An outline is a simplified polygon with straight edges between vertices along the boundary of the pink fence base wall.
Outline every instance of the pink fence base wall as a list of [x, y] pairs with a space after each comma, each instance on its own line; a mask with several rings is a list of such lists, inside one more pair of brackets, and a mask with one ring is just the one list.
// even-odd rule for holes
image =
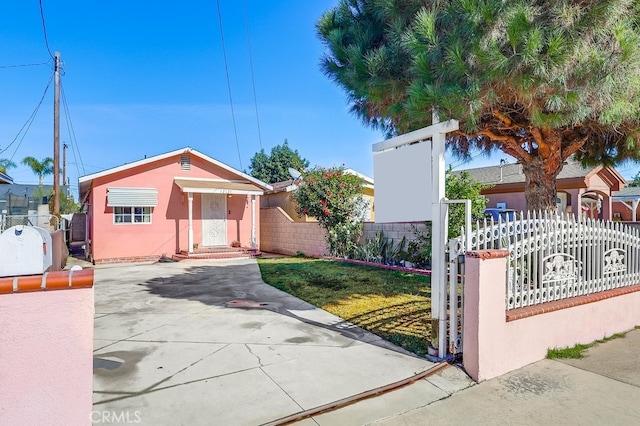
[[507, 321], [505, 308], [506, 286], [507, 251], [493, 250], [468, 253], [466, 259], [463, 346], [464, 368], [473, 379], [479, 382], [496, 377], [545, 358], [548, 349], [570, 347], [578, 343], [585, 344], [616, 333], [627, 331], [640, 324], [640, 291], [630, 293], [576, 306], [511, 321]]
[[94, 305], [93, 288], [74, 288], [65, 290], [25, 292], [0, 295], [0, 383], [0, 423], [10, 425], [32, 424], [49, 425], [73, 425], [90, 424], [92, 407], [93, 341], [93, 327]]

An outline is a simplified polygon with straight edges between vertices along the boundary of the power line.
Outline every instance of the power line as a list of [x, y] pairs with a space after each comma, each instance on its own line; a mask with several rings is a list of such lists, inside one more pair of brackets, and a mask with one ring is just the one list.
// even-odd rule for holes
[[262, 145], [260, 124], [258, 110], [255, 82], [253, 66], [251, 45], [247, 13], [246, 2], [247, 1], [243, 0], [243, 6], [245, 22], [245, 26], [247, 37], [247, 42], [248, 46], [251, 77], [253, 92], [254, 102], [256, 114], [257, 127], [260, 149], [263, 149]]
[[39, 0], [40, 15], [41, 17], [44, 38], [47, 50], [52, 60], [54, 56], [51, 52], [49, 45], [47, 33], [46, 28], [45, 20], [42, 3], [42, 0]]
[[25, 67], [38, 66], [47, 65], [51, 63], [49, 62], [44, 62], [42, 63], [23, 64], [13, 65], [0, 65], [0, 69], [12, 68]]
[[12, 141], [7, 147], [0, 151], [0, 155], [1, 154], [8, 150], [16, 141], [22, 133], [22, 137], [10, 159], [12, 160], [25, 137], [30, 127], [34, 120], [37, 113], [43, 102], [47, 92], [50, 86], [54, 76], [52, 72], [49, 80], [39, 101], [37, 105], [27, 120], [23, 125], [15, 137]]
[[[73, 124], [70, 115], [70, 113], [66, 98], [66, 93], [65, 93], [63, 84], [61, 82], [61, 95], [63, 103], [63, 107], [68, 130], [71, 140], [72, 153], [74, 157], [75, 162], [78, 174], [80, 176], [80, 170], [78, 166], [78, 159], [79, 157], [80, 165], [82, 166], [83, 174], [87, 174], [86, 173], [84, 165], [80, 152]], [[76, 150], [77, 150], [78, 158], [76, 156]]]
[[230, 80], [227, 59], [224, 37], [222, 19], [220, 8], [220, 4], [219, 0], [216, 0], [219, 23], [222, 45], [223, 53], [226, 75], [229, 97], [232, 116], [232, 120], [238, 154], [240, 169], [242, 169], [242, 162], [240, 152], [236, 123], [231, 90]]

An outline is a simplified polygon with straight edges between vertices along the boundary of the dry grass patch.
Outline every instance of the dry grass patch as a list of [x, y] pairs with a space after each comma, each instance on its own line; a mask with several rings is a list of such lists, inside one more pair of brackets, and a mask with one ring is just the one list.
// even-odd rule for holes
[[425, 355], [429, 343], [430, 335], [430, 282], [429, 277], [359, 265], [319, 259], [293, 258], [273, 258], [271, 259], [259, 259], [258, 263], [265, 282], [330, 312], [381, 337], [420, 355]]

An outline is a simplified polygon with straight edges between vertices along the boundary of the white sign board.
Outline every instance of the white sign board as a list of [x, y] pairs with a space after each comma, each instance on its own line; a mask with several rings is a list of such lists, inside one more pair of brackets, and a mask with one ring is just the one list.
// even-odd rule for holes
[[432, 203], [431, 140], [402, 146], [374, 154], [375, 210], [375, 222], [379, 223], [390, 222], [411, 222], [431, 220], [432, 216]]

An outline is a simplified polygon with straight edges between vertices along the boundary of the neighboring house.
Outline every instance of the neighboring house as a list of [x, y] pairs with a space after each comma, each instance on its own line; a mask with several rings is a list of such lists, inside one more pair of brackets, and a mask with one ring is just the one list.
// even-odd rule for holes
[[[558, 210], [572, 213], [577, 216], [590, 217], [608, 220], [612, 219], [612, 195], [624, 188], [625, 180], [614, 168], [599, 166], [584, 168], [577, 162], [569, 160], [564, 166], [556, 181]], [[525, 190], [525, 178], [520, 164], [503, 164], [499, 166], [493, 166], [466, 170], [473, 180], [493, 186], [481, 192], [489, 199], [487, 204], [488, 208], [514, 209], [520, 211], [526, 211]]]
[[638, 211], [638, 207], [640, 204], [640, 187], [625, 187], [620, 191], [615, 193], [612, 198], [613, 204], [613, 219], [621, 221], [630, 221], [637, 222], [640, 218], [640, 214]]
[[[271, 184], [274, 189], [266, 191], [264, 195], [261, 199], [260, 208], [279, 207], [289, 215], [295, 222], [315, 222], [317, 219], [307, 216], [301, 217], [296, 212], [296, 204], [293, 198], [293, 193], [297, 187], [292, 178], [288, 180]], [[351, 169], [345, 169], [344, 172], [350, 174], [360, 177], [364, 182], [362, 189], [362, 196], [366, 204], [364, 215], [364, 221], [374, 221], [374, 179]]]
[[[38, 205], [47, 204], [49, 198], [53, 192], [53, 185], [46, 185], [40, 186], [36, 184], [13, 184], [3, 185], [0, 188], [0, 213], [11, 215], [26, 215], [38, 211]], [[61, 191], [67, 191], [67, 186], [61, 186]], [[3, 178], [0, 175], [0, 180]]]
[[181, 252], [192, 253], [196, 248], [221, 247], [239, 243], [246, 248], [259, 249], [259, 197], [266, 190], [272, 190], [271, 186], [191, 148], [180, 149], [79, 178], [80, 200], [87, 213], [87, 256], [96, 263], [131, 261], [156, 260], [164, 254], [168, 256]]
[[11, 177], [4, 173], [0, 172], [0, 184], [11, 184], [13, 183], [13, 179]]

